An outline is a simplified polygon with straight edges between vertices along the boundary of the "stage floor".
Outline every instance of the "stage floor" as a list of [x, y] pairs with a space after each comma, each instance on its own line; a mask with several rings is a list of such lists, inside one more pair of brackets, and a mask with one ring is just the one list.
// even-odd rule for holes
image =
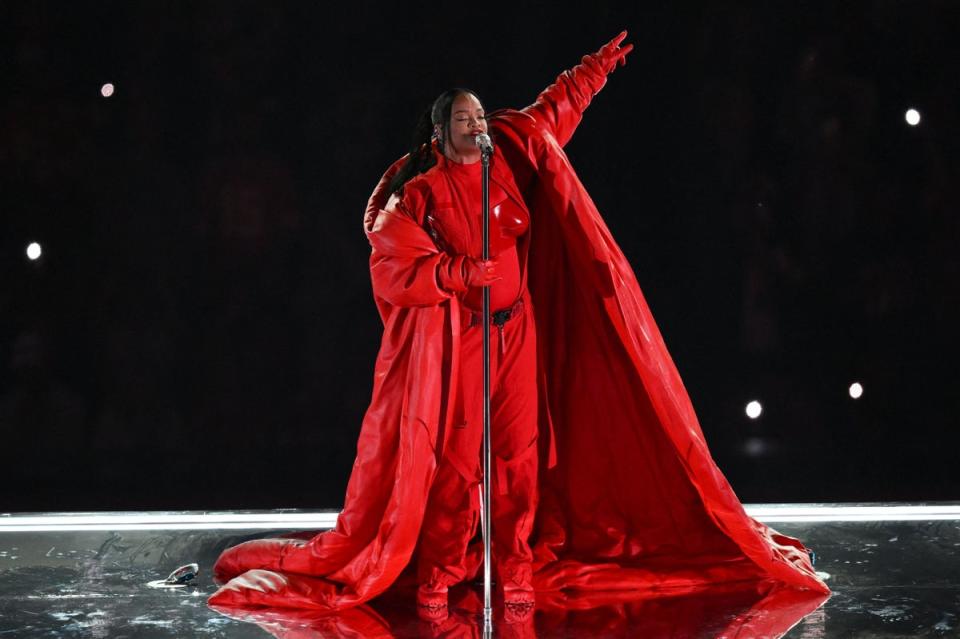
[[[452, 614], [442, 622], [418, 619], [410, 591], [399, 590], [340, 616], [266, 612], [234, 618], [207, 608], [206, 597], [215, 590], [209, 570], [221, 550], [242, 540], [298, 530], [330, 528], [336, 512], [276, 511], [271, 512], [0, 515], [0, 637], [329, 637], [481, 637], [476, 614], [481, 588], [465, 586], [451, 594]], [[834, 595], [819, 608], [816, 598], [782, 597], [753, 588], [725, 589], [703, 595], [652, 599], [565, 597], [538, 598], [538, 611], [526, 619], [504, 619], [502, 610], [496, 609], [494, 636], [531, 638], [580, 637], [742, 637], [781, 636], [808, 639], [834, 637], [960, 637], [960, 506], [952, 504], [786, 505], [747, 506], [749, 513], [786, 534], [798, 537], [816, 552], [816, 568], [825, 575]], [[175, 567], [194, 561], [201, 566], [194, 588], [156, 589], [146, 584], [166, 577]]]

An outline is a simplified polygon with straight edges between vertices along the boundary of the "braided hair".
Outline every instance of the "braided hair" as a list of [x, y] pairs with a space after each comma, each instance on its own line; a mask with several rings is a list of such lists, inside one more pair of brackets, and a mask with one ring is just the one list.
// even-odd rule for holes
[[449, 139], [452, 105], [456, 98], [463, 94], [473, 95], [479, 102], [479, 98], [473, 91], [463, 88], [455, 88], [444, 91], [420, 117], [415, 127], [408, 159], [390, 182], [388, 192], [392, 194], [402, 190], [404, 184], [415, 176], [425, 172], [437, 163], [432, 148], [432, 140], [434, 136], [434, 127], [440, 124], [441, 130], [437, 140], [440, 150], [444, 148], [445, 141]]

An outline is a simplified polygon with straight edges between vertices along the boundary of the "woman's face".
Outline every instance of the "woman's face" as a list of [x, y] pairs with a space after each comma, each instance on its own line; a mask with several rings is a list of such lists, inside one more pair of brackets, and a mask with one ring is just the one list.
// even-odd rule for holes
[[445, 140], [444, 153], [448, 157], [460, 163], [472, 163], [480, 160], [480, 152], [476, 145], [474, 138], [481, 133], [487, 133], [487, 125], [484, 109], [478, 98], [471, 93], [462, 93], [453, 100], [451, 111], [450, 132], [449, 139]]

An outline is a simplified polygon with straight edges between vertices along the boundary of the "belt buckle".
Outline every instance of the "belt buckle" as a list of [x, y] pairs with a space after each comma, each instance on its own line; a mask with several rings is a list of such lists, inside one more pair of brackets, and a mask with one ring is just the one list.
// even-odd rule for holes
[[[522, 306], [522, 298], [508, 308], [497, 311], [491, 313], [491, 323], [502, 329], [506, 322], [510, 320], [514, 316], [515, 312], [519, 311]], [[482, 314], [471, 312], [468, 328], [482, 324]]]
[[503, 327], [505, 323], [511, 319], [513, 308], [506, 308], [491, 314], [491, 319], [492, 323], [501, 328]]

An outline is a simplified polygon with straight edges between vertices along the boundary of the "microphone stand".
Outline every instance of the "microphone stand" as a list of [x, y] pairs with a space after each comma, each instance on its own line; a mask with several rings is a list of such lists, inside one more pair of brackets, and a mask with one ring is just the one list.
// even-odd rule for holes
[[[491, 484], [490, 480], [491, 466], [491, 394], [490, 371], [490, 326], [491, 320], [490, 297], [490, 286], [484, 286], [482, 291], [483, 361], [483, 479], [481, 513], [482, 533], [484, 544], [484, 603], [483, 614], [484, 624], [483, 635], [485, 639], [492, 636], [491, 558]], [[481, 150], [482, 174], [482, 258], [485, 262], [490, 259], [489, 250], [489, 175], [492, 146]]]

